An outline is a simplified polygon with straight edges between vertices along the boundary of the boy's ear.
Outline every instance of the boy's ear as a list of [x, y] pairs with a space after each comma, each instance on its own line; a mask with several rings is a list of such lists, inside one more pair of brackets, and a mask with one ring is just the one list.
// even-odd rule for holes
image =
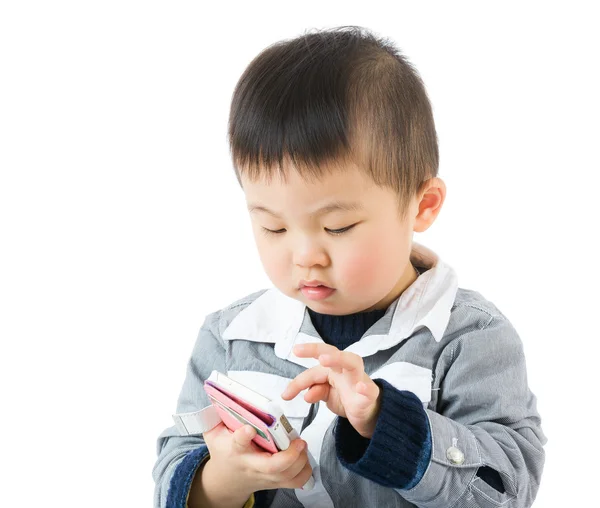
[[437, 177], [434, 177], [424, 182], [420, 190], [417, 198], [418, 202], [418, 210], [415, 218], [413, 230], [416, 232], [423, 232], [427, 230], [435, 220], [441, 210], [446, 194], [446, 187], [444, 181]]

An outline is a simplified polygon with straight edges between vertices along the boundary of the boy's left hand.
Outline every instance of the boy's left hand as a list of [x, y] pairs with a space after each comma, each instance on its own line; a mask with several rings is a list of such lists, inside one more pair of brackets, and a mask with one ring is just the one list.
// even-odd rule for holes
[[320, 400], [325, 401], [329, 409], [337, 415], [347, 418], [350, 423], [361, 436], [370, 439], [373, 434], [380, 407], [380, 389], [365, 372], [362, 358], [354, 353], [341, 351], [332, 345], [313, 343], [295, 346], [293, 351], [296, 356], [305, 358], [310, 357], [317, 358], [320, 364], [304, 371], [293, 380], [284, 391], [281, 396], [285, 401], [293, 398], [301, 391], [310, 387], [304, 397], [307, 402], [314, 403]]

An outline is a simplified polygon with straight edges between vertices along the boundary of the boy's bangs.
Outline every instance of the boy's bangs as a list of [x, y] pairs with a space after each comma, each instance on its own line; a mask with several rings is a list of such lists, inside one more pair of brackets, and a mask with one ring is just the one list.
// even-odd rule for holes
[[349, 155], [347, 92], [348, 72], [339, 70], [335, 62], [340, 56], [338, 52], [322, 53], [319, 58], [311, 58], [309, 54], [293, 59], [287, 64], [281, 61], [282, 42], [268, 48], [252, 62], [239, 80], [232, 103], [229, 130], [231, 155], [236, 170], [250, 178], [271, 177], [277, 174], [286, 177], [284, 168], [290, 163], [305, 178], [319, 177], [328, 167], [346, 159]]

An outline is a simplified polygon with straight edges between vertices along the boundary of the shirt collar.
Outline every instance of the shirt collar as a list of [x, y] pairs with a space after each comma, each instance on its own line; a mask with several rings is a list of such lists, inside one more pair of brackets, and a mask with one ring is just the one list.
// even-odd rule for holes
[[[440, 342], [447, 327], [458, 287], [456, 272], [434, 252], [423, 245], [413, 242], [409, 260], [416, 266], [428, 268], [390, 306], [386, 315], [393, 312], [388, 333], [367, 335], [346, 349], [364, 357], [374, 354], [378, 351], [391, 348], [409, 337], [416, 331], [424, 327], [429, 329], [435, 341]], [[222, 335], [224, 340], [243, 340], [256, 342], [275, 343], [275, 355], [308, 367], [318, 364], [316, 359], [297, 358], [291, 351], [295, 344], [310, 342], [323, 342], [321, 338], [310, 336], [300, 331], [305, 318], [309, 319], [305, 305], [299, 301], [285, 295], [273, 287], [265, 292], [235, 316]]]

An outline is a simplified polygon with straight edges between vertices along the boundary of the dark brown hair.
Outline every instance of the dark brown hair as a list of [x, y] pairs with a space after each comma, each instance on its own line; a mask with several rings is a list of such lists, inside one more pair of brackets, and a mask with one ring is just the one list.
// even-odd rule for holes
[[408, 203], [417, 193], [422, 182], [438, 174], [438, 144], [431, 107], [423, 83], [416, 70], [389, 40], [376, 36], [364, 27], [344, 26], [326, 30], [310, 31], [294, 39], [280, 41], [266, 48], [251, 61], [236, 85], [231, 102], [228, 130], [229, 145], [238, 182], [242, 174], [253, 180], [263, 177], [270, 179], [277, 173], [285, 179], [284, 162], [290, 162], [303, 178], [314, 179], [324, 174], [323, 164], [340, 169], [349, 159], [369, 175], [377, 185], [389, 187], [398, 193], [401, 214], [405, 214]]

